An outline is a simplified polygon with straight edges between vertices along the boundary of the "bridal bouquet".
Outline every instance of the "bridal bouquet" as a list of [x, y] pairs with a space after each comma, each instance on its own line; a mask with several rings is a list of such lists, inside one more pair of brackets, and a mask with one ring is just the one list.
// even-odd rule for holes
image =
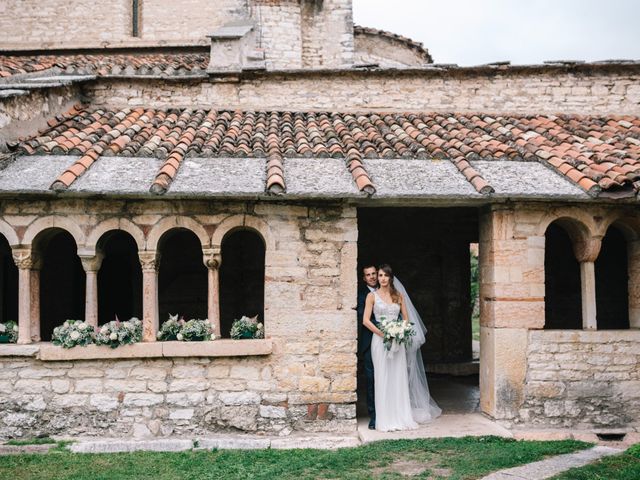
[[390, 319], [384, 316], [380, 316], [379, 326], [384, 335], [383, 342], [386, 351], [396, 351], [401, 344], [411, 345], [412, 341], [412, 338], [415, 334], [411, 324], [398, 319]]

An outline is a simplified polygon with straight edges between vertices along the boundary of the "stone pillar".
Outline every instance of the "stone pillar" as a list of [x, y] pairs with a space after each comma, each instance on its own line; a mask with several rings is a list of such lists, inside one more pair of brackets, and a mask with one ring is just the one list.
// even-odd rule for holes
[[480, 273], [480, 313], [481, 321], [480, 374], [481, 408], [484, 413], [496, 419], [509, 419], [517, 417], [524, 398], [524, 388], [527, 362], [526, 357], [529, 329], [543, 329], [545, 320], [544, 299], [544, 237], [535, 235], [535, 228], [544, 212], [520, 207], [507, 207], [497, 206], [486, 210], [480, 217], [479, 265]]
[[85, 321], [90, 325], [97, 327], [98, 325], [98, 275], [104, 256], [101, 252], [97, 252], [95, 255], [89, 256], [80, 255], [81, 262], [86, 274], [85, 312]]
[[143, 277], [143, 341], [148, 342], [152, 342], [156, 341], [159, 324], [158, 299], [158, 274], [160, 262], [160, 254], [154, 251], [139, 252], [139, 257], [142, 269]]
[[[39, 314], [39, 289], [32, 287], [39, 279], [38, 271], [40, 267], [40, 262], [38, 256], [29, 248], [19, 248], [12, 251], [14, 261], [19, 271], [19, 287], [18, 320], [19, 329], [18, 344], [26, 344], [30, 343], [35, 339], [40, 340], [40, 321], [39, 316], [33, 319], [32, 314], [36, 312]], [[37, 309], [31, 306], [37, 304]]]
[[628, 277], [629, 313], [630, 328], [640, 328], [640, 240], [628, 241]]
[[596, 287], [594, 263], [600, 252], [602, 237], [596, 236], [577, 240], [574, 244], [574, 252], [580, 264], [581, 282], [582, 324], [584, 330], [597, 330]]
[[31, 301], [30, 317], [31, 321], [31, 338], [33, 342], [37, 342], [41, 341], [40, 324], [40, 265], [37, 265], [38, 268], [32, 268], [30, 277]]
[[204, 263], [208, 270], [208, 319], [212, 325], [216, 336], [221, 336], [220, 313], [219, 284], [219, 269], [221, 265], [222, 259], [220, 254], [206, 251], [203, 253], [204, 257]]

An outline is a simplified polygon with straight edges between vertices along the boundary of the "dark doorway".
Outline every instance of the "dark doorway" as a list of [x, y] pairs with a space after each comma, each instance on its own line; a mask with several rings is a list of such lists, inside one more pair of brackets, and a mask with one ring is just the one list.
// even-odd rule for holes
[[127, 320], [133, 317], [142, 318], [142, 273], [138, 255], [138, 248], [136, 242], [129, 233], [115, 229], [103, 235], [98, 243], [98, 248], [103, 252], [104, 258], [98, 276], [98, 294], [99, 324], [103, 324], [115, 319]]
[[8, 242], [4, 236], [0, 235], [0, 323], [4, 323], [8, 321], [18, 321], [18, 270], [13, 260], [12, 251]]
[[53, 228], [41, 232], [34, 241], [35, 247], [42, 257], [42, 264], [40, 276], [40, 299], [41, 337], [43, 341], [50, 341], [53, 329], [68, 319], [84, 319], [85, 309], [85, 273], [77, 253], [77, 245], [72, 235], [65, 230]]
[[194, 233], [186, 229], [177, 228], [169, 231], [162, 236], [159, 243], [160, 260], [159, 283], [159, 319], [161, 324], [168, 319], [169, 314], [177, 314], [187, 320], [194, 318], [207, 319], [207, 299], [208, 285], [207, 270], [203, 262], [203, 253], [200, 241]]
[[228, 337], [233, 320], [245, 316], [252, 317], [257, 315], [259, 321], [264, 321], [264, 286], [265, 264], [265, 245], [263, 239], [256, 231], [242, 229], [233, 231], [225, 236], [222, 243], [222, 262], [220, 270], [220, 299], [221, 333], [222, 337]]
[[[479, 211], [474, 208], [360, 208], [358, 212], [358, 281], [361, 281], [363, 265], [389, 263], [405, 287], [428, 330], [422, 351], [432, 395], [448, 412], [476, 411], [479, 406], [478, 361], [474, 362], [472, 346], [472, 252], [470, 246], [479, 242]], [[359, 364], [357, 411], [366, 416], [366, 380], [363, 374], [363, 367]]]
[[629, 303], [627, 243], [622, 231], [614, 227], [610, 227], [603, 239], [600, 253], [595, 263], [596, 295], [597, 329], [629, 329]]
[[552, 223], [547, 229], [545, 236], [545, 329], [582, 329], [581, 282], [580, 267], [574, 253], [571, 238], [564, 228], [556, 223]]

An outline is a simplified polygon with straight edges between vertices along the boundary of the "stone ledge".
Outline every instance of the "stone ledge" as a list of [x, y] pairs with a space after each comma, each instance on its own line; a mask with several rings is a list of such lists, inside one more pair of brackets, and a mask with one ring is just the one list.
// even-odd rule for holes
[[225, 357], [269, 355], [273, 350], [273, 342], [269, 339], [247, 340], [230, 340], [226, 339], [206, 342], [159, 342], [139, 343], [123, 346], [113, 349], [106, 346], [89, 345], [85, 347], [78, 347], [67, 349], [48, 343], [43, 343], [28, 345], [0, 345], [0, 357], [13, 356], [27, 356], [36, 357], [43, 361], [54, 361], [145, 358], [178, 357]]
[[0, 344], [0, 356], [10, 356], [31, 357], [35, 357], [39, 350], [39, 345], [29, 345], [7, 344]]

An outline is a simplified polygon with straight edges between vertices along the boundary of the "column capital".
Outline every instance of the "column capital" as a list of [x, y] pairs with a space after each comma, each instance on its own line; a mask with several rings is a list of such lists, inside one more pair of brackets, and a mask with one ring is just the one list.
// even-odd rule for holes
[[96, 272], [100, 270], [101, 265], [105, 255], [101, 252], [97, 252], [93, 255], [79, 255], [83, 268], [87, 272]]
[[34, 251], [30, 248], [16, 248], [12, 250], [12, 255], [14, 262], [19, 269], [34, 270], [39, 270], [41, 266], [41, 259], [39, 255]]
[[600, 253], [602, 240], [602, 236], [592, 236], [586, 239], [577, 241], [574, 244], [574, 253], [578, 262], [582, 263], [587, 262], [595, 262]]
[[209, 269], [216, 270], [220, 268], [222, 262], [222, 258], [220, 254], [215, 253], [213, 254], [209, 254], [205, 253], [203, 257], [204, 262], [205, 266]]
[[160, 264], [160, 253], [156, 251], [142, 251], [138, 253], [141, 266], [143, 272], [158, 272]]

